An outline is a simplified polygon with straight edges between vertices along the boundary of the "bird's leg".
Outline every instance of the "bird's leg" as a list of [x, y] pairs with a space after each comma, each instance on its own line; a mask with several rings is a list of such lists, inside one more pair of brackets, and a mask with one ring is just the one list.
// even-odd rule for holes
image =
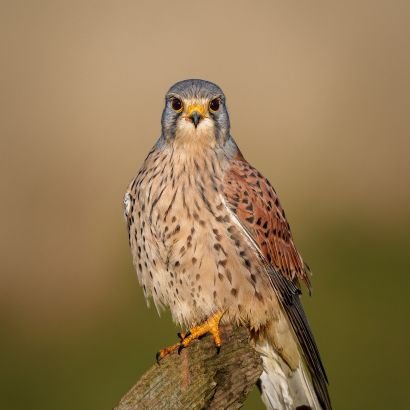
[[184, 348], [188, 346], [192, 341], [199, 338], [204, 335], [208, 333], [212, 334], [217, 351], [219, 353], [221, 345], [222, 344], [219, 329], [219, 324], [224, 312], [217, 312], [210, 317], [202, 324], [198, 326], [192, 328], [185, 334], [180, 343], [178, 350], [180, 352]]
[[222, 344], [219, 329], [219, 324], [224, 312], [217, 312], [210, 317], [202, 324], [198, 326], [193, 327], [186, 333], [179, 333], [180, 342], [160, 350], [156, 356], [158, 362], [166, 356], [176, 350], [179, 352], [184, 348], [188, 346], [192, 341], [201, 337], [208, 333], [212, 334], [217, 351], [219, 353], [221, 345]]

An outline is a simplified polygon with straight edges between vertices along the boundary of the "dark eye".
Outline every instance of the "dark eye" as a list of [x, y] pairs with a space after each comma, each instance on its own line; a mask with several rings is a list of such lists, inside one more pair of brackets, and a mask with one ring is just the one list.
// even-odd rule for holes
[[210, 103], [209, 106], [211, 111], [218, 111], [219, 107], [220, 107], [220, 103], [219, 99], [215, 98], [217, 99], [213, 99]]
[[177, 98], [173, 98], [171, 104], [172, 107], [175, 111], [180, 112], [182, 109], [183, 105], [181, 100]]

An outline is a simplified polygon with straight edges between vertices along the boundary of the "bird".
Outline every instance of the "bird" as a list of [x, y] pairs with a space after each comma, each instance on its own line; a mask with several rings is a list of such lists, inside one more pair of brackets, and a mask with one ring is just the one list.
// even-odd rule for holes
[[160, 351], [157, 358], [161, 360], [175, 350], [179, 351], [203, 335], [210, 332], [218, 350], [223, 346], [219, 330], [221, 324], [226, 323], [247, 327], [255, 347], [262, 357], [263, 369], [259, 382], [262, 399], [268, 409], [331, 409], [327, 376], [314, 338], [300, 300], [302, 282], [310, 290], [310, 270], [296, 248], [286, 216], [275, 190], [267, 179], [245, 159], [230, 132], [230, 122], [224, 91], [214, 83], [199, 79], [188, 79], [176, 83], [167, 91], [161, 119], [161, 134], [136, 175], [131, 181], [124, 197], [124, 210], [133, 262], [146, 299], [153, 301], [158, 310], [169, 307], [174, 322], [188, 331], [180, 334], [180, 342]]

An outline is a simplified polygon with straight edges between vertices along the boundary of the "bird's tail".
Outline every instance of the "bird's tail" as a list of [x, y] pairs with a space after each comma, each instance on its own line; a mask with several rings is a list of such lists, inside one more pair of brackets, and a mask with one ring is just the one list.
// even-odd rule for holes
[[304, 409], [321, 410], [321, 408], [310, 378], [302, 360], [298, 368], [293, 371], [266, 340], [264, 341], [259, 341], [256, 346], [256, 350], [260, 353], [263, 361], [263, 372], [260, 378], [259, 383], [263, 402], [269, 410], [287, 410]]

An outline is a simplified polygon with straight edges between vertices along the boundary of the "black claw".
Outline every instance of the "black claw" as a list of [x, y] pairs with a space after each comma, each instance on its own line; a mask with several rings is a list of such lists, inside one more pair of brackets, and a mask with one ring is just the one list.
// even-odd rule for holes
[[156, 354], [156, 358], [157, 364], [160, 364], [160, 352], [157, 352]]
[[221, 347], [219, 346], [216, 347], [217, 353], [218, 354], [219, 354], [221, 349]]
[[178, 337], [181, 341], [187, 336], [185, 335], [184, 334], [184, 338], [181, 333], [182, 332], [178, 332], [177, 335]]
[[184, 337], [185, 338], [186, 338], [191, 335], [191, 334], [190, 330], [188, 330]]
[[183, 344], [181, 344], [178, 348], [178, 353], [179, 355], [184, 347]]

